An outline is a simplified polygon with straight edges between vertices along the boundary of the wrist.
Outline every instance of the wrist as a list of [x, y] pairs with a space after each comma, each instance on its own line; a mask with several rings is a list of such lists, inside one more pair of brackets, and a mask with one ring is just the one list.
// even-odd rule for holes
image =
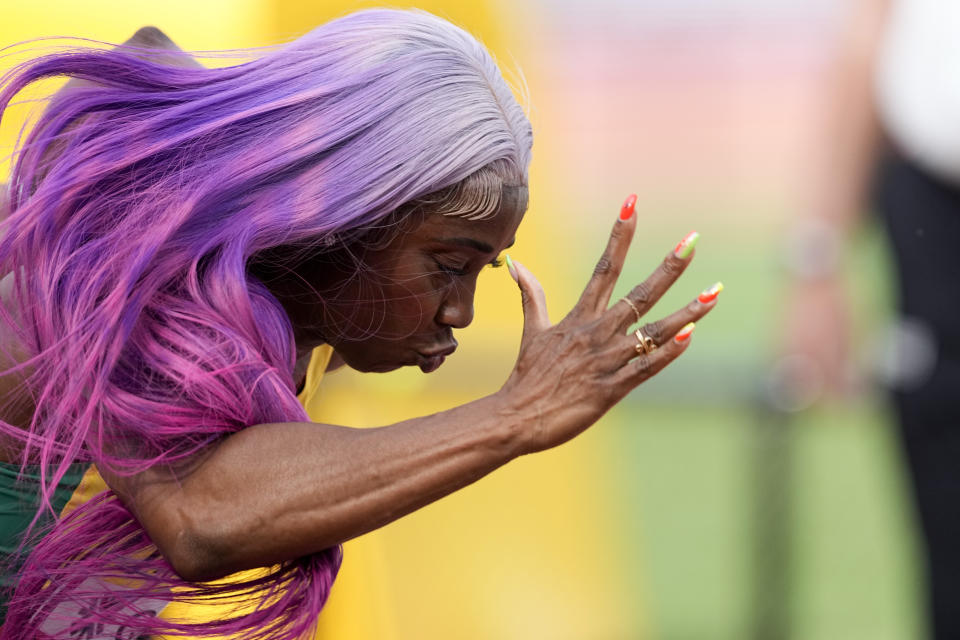
[[825, 281], [834, 278], [840, 271], [843, 255], [844, 234], [838, 226], [827, 221], [815, 219], [804, 219], [793, 223], [786, 232], [781, 259], [781, 263], [786, 272], [796, 280], [807, 282]]
[[534, 430], [530, 428], [530, 422], [526, 414], [529, 407], [525, 407], [523, 402], [517, 402], [513, 395], [506, 388], [502, 388], [487, 398], [491, 403], [488, 414], [493, 417], [497, 436], [508, 458], [512, 459], [534, 452], [532, 434]]

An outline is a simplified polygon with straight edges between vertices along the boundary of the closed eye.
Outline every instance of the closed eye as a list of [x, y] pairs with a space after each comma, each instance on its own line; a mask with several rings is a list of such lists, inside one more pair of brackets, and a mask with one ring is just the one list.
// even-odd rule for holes
[[[434, 262], [439, 270], [444, 273], [457, 276], [466, 276], [469, 272], [468, 265], [454, 265], [448, 264], [438, 259], [434, 258]], [[498, 268], [503, 266], [506, 262], [499, 256], [487, 262], [487, 266], [494, 268]]]
[[435, 263], [439, 270], [445, 273], [458, 276], [464, 276], [468, 273], [463, 267], [448, 265], [435, 259]]

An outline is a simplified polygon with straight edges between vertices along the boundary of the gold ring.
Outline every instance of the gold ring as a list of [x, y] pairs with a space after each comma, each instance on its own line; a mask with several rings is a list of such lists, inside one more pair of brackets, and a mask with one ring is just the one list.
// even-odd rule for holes
[[634, 303], [627, 298], [628, 297], [623, 297], [621, 300], [627, 303], [634, 312], [636, 316], [636, 322], [639, 322], [641, 317], [641, 313]]
[[641, 329], [637, 329], [634, 333], [638, 341], [637, 345], [635, 347], [637, 354], [644, 355], [649, 354], [656, 350], [658, 346], [654, 343], [653, 339], [643, 333]]

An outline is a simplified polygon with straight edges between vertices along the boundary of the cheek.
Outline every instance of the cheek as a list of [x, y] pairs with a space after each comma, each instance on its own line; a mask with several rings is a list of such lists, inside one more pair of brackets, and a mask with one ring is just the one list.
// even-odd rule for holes
[[411, 328], [429, 325], [433, 322], [443, 301], [451, 292], [453, 286], [448, 278], [444, 278], [444, 282], [439, 282], [436, 277], [421, 278], [419, 286], [398, 286], [385, 293], [387, 319], [387, 323], [396, 323], [405, 327]]
[[341, 308], [342, 316], [352, 316], [354, 326], [362, 326], [369, 329], [368, 337], [375, 337], [388, 342], [402, 341], [413, 335], [426, 332], [435, 321], [440, 306], [450, 287], [450, 278], [439, 279], [431, 274], [415, 276], [407, 274], [391, 274], [390, 278], [382, 278], [374, 285], [368, 286], [358, 300]]

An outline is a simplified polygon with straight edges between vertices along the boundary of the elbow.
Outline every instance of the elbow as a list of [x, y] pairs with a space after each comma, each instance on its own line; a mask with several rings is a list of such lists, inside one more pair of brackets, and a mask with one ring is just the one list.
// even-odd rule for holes
[[203, 538], [194, 531], [181, 530], [172, 544], [159, 547], [162, 554], [178, 577], [187, 582], [201, 582], [216, 579], [228, 574], [222, 567], [223, 563], [217, 561], [217, 556], [209, 550], [209, 546], [202, 542]]
[[223, 544], [218, 542], [220, 538], [189, 517], [180, 517], [176, 526], [168, 528], [157, 542], [158, 549], [179, 578], [188, 582], [202, 582], [217, 579], [228, 575], [233, 572], [228, 568]]

